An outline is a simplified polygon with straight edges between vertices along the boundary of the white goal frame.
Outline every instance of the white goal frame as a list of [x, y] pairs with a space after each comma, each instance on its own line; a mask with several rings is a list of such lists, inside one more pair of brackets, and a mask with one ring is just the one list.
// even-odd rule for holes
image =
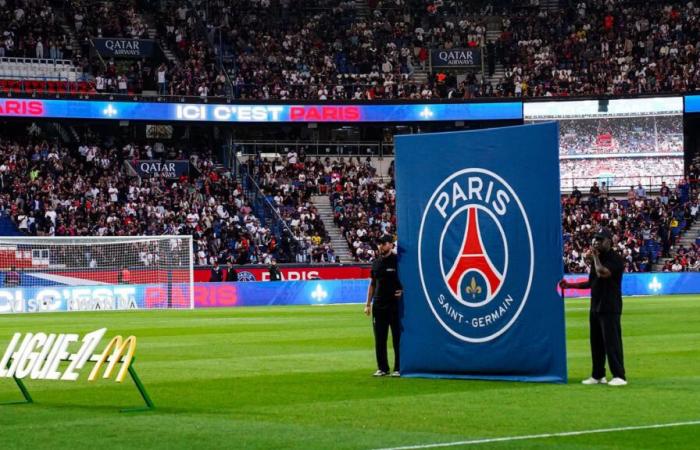
[[[195, 309], [194, 292], [194, 268], [193, 237], [189, 235], [154, 235], [147, 236], [0, 236], [0, 270], [6, 278], [8, 272], [22, 260], [18, 269], [27, 274], [47, 272], [78, 270], [87, 272], [91, 270], [121, 273], [121, 268], [114, 265], [92, 267], [86, 263], [72, 265], [51, 263], [50, 246], [59, 248], [64, 247], [118, 244], [137, 244], [153, 242], [178, 246], [172, 253], [158, 247], [156, 259], [157, 263], [150, 267], [151, 270], [167, 273], [167, 281], [154, 280], [153, 284], [168, 283], [168, 307], [152, 309]], [[172, 306], [171, 287], [177, 283], [188, 284], [189, 306], [181, 302], [176, 306]], [[177, 274], [183, 281], [172, 280], [174, 270], [186, 272]], [[84, 286], [88, 286], [105, 283], [96, 282], [92, 284], [88, 278]], [[120, 261], [118, 255], [113, 255], [112, 261]], [[3, 288], [7, 288], [7, 279], [3, 278]], [[136, 253], [130, 255], [130, 261], [134, 260]], [[42, 250], [49, 250], [44, 258]], [[143, 265], [144, 270], [149, 270], [149, 265]], [[173, 244], [172, 240], [178, 240], [177, 244]], [[42, 249], [42, 244], [48, 248]], [[13, 250], [17, 256], [12, 256]], [[22, 286], [23, 288], [36, 286]], [[132, 265], [132, 268], [141, 269]], [[74, 286], [83, 286], [79, 283]]]

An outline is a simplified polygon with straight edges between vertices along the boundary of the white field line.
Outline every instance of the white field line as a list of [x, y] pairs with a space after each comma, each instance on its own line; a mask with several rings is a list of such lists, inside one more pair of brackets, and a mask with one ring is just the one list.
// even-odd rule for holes
[[576, 436], [592, 434], [608, 433], [629, 431], [651, 429], [665, 428], [700, 425], [700, 419], [693, 421], [677, 422], [669, 423], [609, 428], [564, 432], [527, 435], [493, 438], [469, 440], [450, 442], [394, 447], [378, 449], [376, 450], [408, 450], [434, 448], [475, 445], [493, 443], [537, 439], [542, 439], [556, 437], [561, 437]]

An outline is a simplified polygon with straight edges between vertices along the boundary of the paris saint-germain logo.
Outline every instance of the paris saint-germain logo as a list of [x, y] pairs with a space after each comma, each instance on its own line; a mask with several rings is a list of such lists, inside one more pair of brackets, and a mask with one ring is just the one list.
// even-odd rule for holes
[[419, 235], [418, 252], [420, 277], [426, 300], [437, 320], [451, 334], [464, 342], [479, 343], [491, 341], [501, 335], [516, 322], [527, 301], [532, 281], [535, 257], [532, 235], [527, 214], [517, 194], [505, 180], [493, 172], [479, 168], [467, 168], [454, 173], [445, 179], [434, 191], [423, 214]]
[[248, 271], [242, 271], [237, 273], [237, 277], [238, 281], [247, 281], [245, 282], [252, 281], [256, 281], [256, 279], [255, 275]]

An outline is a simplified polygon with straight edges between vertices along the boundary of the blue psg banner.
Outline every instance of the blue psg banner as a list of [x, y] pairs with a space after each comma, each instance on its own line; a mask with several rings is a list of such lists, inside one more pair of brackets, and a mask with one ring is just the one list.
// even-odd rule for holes
[[557, 283], [562, 277], [559, 165], [558, 158], [558, 123], [541, 124], [474, 131], [396, 137], [396, 169], [399, 251], [399, 275], [404, 288], [404, 310], [402, 318], [401, 376], [467, 378], [547, 382], [567, 381], [564, 306], [557, 292]]

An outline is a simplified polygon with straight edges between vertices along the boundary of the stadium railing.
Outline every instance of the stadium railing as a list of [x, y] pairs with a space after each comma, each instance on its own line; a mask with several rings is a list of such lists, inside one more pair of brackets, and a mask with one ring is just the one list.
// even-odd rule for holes
[[247, 156], [271, 154], [280, 155], [284, 157], [288, 151], [304, 152], [308, 156], [381, 156], [389, 154], [393, 154], [393, 144], [374, 141], [270, 141], [244, 140], [237, 140], [234, 145], [234, 151], [242, 156]]
[[[660, 93], [652, 95], [634, 95], [563, 97], [490, 97], [412, 99], [405, 98], [377, 99], [370, 100], [366, 98], [358, 99], [332, 99], [322, 100], [314, 98], [263, 99], [243, 98], [232, 96], [218, 96], [212, 95], [205, 97], [193, 95], [181, 95], [159, 94], [155, 91], [131, 92], [124, 94], [117, 92], [99, 92], [93, 91], [84, 93], [76, 91], [56, 92], [47, 92], [38, 90], [31, 95], [42, 98], [93, 100], [127, 101], [131, 102], [148, 101], [175, 103], [227, 104], [232, 102], [251, 105], [284, 104], [304, 105], [313, 104], [335, 105], [352, 103], [360, 105], [365, 104], [459, 104], [513, 102], [520, 102], [524, 103], [548, 101], [552, 102], [578, 100], [603, 100], [672, 97], [680, 97], [697, 94], [693, 91]], [[28, 93], [28, 91], [0, 91], [0, 96], [9, 96], [13, 93]], [[91, 76], [85, 75], [82, 79], [91, 82]], [[20, 79], [10, 80], [5, 81], [19, 81]], [[336, 85], [325, 85], [329, 87]], [[349, 85], [353, 87], [358, 85]]]
[[[627, 192], [631, 186], [637, 187], [640, 183], [645, 190], [649, 192], [657, 192], [664, 181], [671, 190], [675, 188], [680, 176], [677, 173], [672, 175], [652, 175], [638, 176], [632, 175], [612, 176], [590, 177], [561, 177], [561, 193], [572, 193], [574, 185], [581, 189], [586, 189], [592, 186], [593, 182], [597, 182], [600, 187], [604, 181], [608, 188], [609, 192], [618, 194]], [[585, 196], [587, 192], [582, 191]]]
[[243, 163], [234, 156], [233, 159], [237, 170], [235, 172], [244, 190], [244, 194], [252, 207], [257, 218], [258, 217], [262, 224], [271, 230], [278, 240], [281, 238], [284, 231], [289, 236], [293, 236], [292, 231], [280, 215], [277, 208], [271, 203], [249, 171], [248, 165]]

